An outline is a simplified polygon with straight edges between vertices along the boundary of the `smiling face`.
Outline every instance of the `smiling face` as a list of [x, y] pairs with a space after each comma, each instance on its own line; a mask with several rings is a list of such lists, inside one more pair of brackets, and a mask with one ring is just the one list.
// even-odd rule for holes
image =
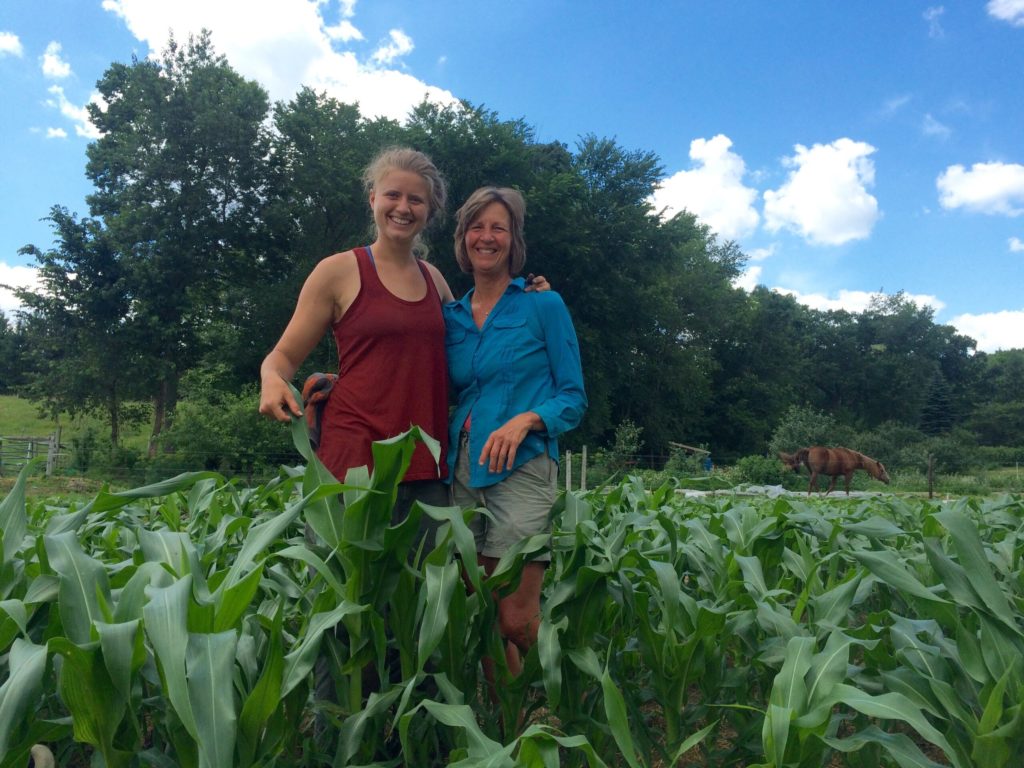
[[374, 187], [370, 194], [369, 199], [378, 233], [378, 237], [402, 242], [411, 240], [424, 229], [430, 214], [430, 188], [428, 182], [421, 176], [410, 171], [392, 170], [385, 174]]
[[465, 248], [474, 272], [483, 275], [510, 275], [509, 258], [512, 239], [511, 230], [511, 214], [502, 202], [491, 202], [468, 225], [465, 236]]

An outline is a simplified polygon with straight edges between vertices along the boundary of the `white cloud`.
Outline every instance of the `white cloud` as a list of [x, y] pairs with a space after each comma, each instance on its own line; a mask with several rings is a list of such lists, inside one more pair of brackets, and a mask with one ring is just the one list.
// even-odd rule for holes
[[986, 8], [990, 16], [1000, 20], [1005, 21], [1015, 26], [1020, 26], [1024, 27], [1024, 0], [990, 0], [987, 5]]
[[1024, 214], [1024, 165], [992, 162], [988, 163], [975, 163], [968, 171], [961, 165], [950, 166], [938, 177], [936, 183], [940, 197], [940, 204], [947, 209], [964, 208], [971, 212], [1016, 216]]
[[[62, 87], [58, 85], [53, 85], [47, 90], [54, 97], [46, 101], [48, 105], [59, 110], [61, 114], [73, 122], [76, 135], [86, 138], [93, 139], [99, 138], [101, 134], [91, 122], [86, 107], [77, 107], [68, 100]], [[93, 94], [93, 99], [98, 99], [98, 94]]]
[[929, 37], [936, 39], [940, 39], [944, 37], [945, 33], [941, 23], [941, 18], [945, 11], [943, 6], [928, 7], [922, 15], [924, 19], [928, 22], [929, 32]]
[[396, 59], [409, 53], [414, 49], [413, 41], [409, 36], [402, 31], [397, 29], [392, 29], [389, 34], [390, 40], [388, 44], [380, 46], [372, 55], [372, 60], [379, 64], [390, 64]]
[[879, 217], [878, 202], [866, 189], [874, 183], [874, 165], [869, 156], [876, 151], [871, 145], [842, 137], [828, 145], [816, 144], [809, 149], [802, 145], [795, 145], [795, 155], [784, 159], [784, 165], [792, 169], [785, 184], [778, 189], [764, 191], [765, 224], [768, 230], [774, 232], [784, 228], [796, 233], [815, 244], [839, 245], [852, 240], [867, 238]]
[[898, 112], [912, 100], [912, 96], [904, 94], [886, 100], [880, 112], [880, 117], [887, 118], [893, 116]]
[[355, 40], [363, 40], [364, 38], [361, 32], [348, 20], [342, 20], [338, 25], [331, 27], [325, 27], [324, 31], [331, 40], [336, 40], [342, 42], [349, 42]]
[[[154, 3], [149, 0], [103, 0], [103, 8], [121, 17], [131, 33], [155, 52], [165, 49], [170, 29], [180, 43], [205, 28], [210, 30], [216, 51], [226, 56], [232, 67], [245, 77], [259, 81], [274, 100], [290, 100], [303, 84], [348, 103], [358, 102], [363, 115], [402, 119], [425, 97], [445, 105], [459, 102], [450, 92], [427, 84], [406, 73], [385, 69], [373, 61], [360, 60], [352, 50], [336, 50], [334, 46], [363, 37], [348, 20], [355, 12], [354, 0], [341, 1], [342, 23], [328, 28], [322, 15], [323, 1], [310, 0], [177, 0], [173, 3]], [[395, 37], [392, 33], [391, 45], [397, 54], [414, 43], [408, 36]]]
[[764, 260], [775, 254], [778, 245], [773, 243], [769, 246], [764, 248], [756, 248], [745, 252], [749, 260], [756, 262]]
[[[874, 292], [847, 290], [840, 290], [835, 297], [830, 297], [823, 294], [815, 293], [804, 294], [794, 290], [778, 287], [773, 287], [776, 292], [792, 296], [799, 302], [814, 309], [823, 311], [834, 310], [845, 310], [852, 313], [859, 313], [867, 310], [873, 299], [878, 298], [881, 294]], [[947, 305], [936, 297], [931, 295], [917, 295], [904, 293], [903, 297], [921, 307], [930, 307], [937, 312], [943, 309]]]
[[23, 56], [23, 48], [19, 38], [16, 34], [5, 31], [0, 31], [0, 57], [7, 55], [11, 55], [19, 57]]
[[749, 293], [753, 291], [761, 281], [761, 275], [763, 271], [763, 267], [759, 266], [751, 266], [746, 269], [737, 277], [732, 282], [733, 287], [742, 289]]
[[951, 129], [937, 120], [929, 113], [924, 116], [922, 127], [922, 131], [925, 135], [945, 139], [951, 135]]
[[1024, 241], [1017, 237], [1011, 237], [1008, 242], [1009, 250], [1012, 252], [1024, 252]]
[[650, 200], [657, 210], [664, 209], [667, 218], [684, 209], [695, 214], [724, 240], [732, 240], [752, 234], [761, 218], [753, 206], [758, 190], [744, 186], [742, 180], [745, 173], [745, 164], [741, 156], [731, 151], [732, 141], [724, 135], [720, 134], [710, 139], [698, 138], [691, 142], [689, 155], [696, 167], [691, 170], [677, 172], [662, 182]]
[[38, 278], [38, 272], [35, 267], [22, 265], [10, 265], [0, 260], [0, 310], [10, 317], [16, 309], [20, 308], [20, 303], [11, 291], [1, 286], [6, 285], [37, 290], [41, 288]]
[[963, 314], [953, 318], [950, 324], [957, 328], [959, 332], [976, 340], [979, 350], [992, 353], [999, 350], [1024, 349], [1024, 309], [1020, 310], [1009, 310], [980, 314]]
[[47, 46], [43, 55], [40, 59], [41, 66], [43, 74], [46, 78], [53, 79], [64, 79], [71, 75], [71, 65], [61, 58], [61, 52], [62, 48], [61, 44], [55, 41], [51, 41]]
[[51, 127], [46, 129], [46, 138], [56, 138], [63, 139], [67, 138], [68, 134], [66, 130], [62, 128], [58, 127]]

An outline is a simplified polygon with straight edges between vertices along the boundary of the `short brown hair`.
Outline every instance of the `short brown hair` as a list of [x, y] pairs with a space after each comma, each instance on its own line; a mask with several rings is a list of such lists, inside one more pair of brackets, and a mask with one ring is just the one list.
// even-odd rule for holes
[[367, 193], [372, 192], [385, 175], [391, 171], [396, 170], [411, 172], [420, 176], [427, 182], [429, 189], [429, 201], [428, 224], [444, 212], [447, 194], [445, 181], [432, 161], [426, 154], [410, 148], [402, 147], [390, 147], [380, 152], [364, 170], [362, 178]]
[[526, 249], [524, 237], [525, 202], [521, 194], [515, 188], [481, 187], [473, 192], [457, 212], [457, 224], [454, 237], [456, 259], [461, 271], [468, 273], [472, 273], [472, 265], [465, 247], [465, 235], [468, 228], [487, 206], [495, 202], [501, 203], [508, 211], [510, 216], [511, 242], [509, 260], [509, 273], [514, 276], [522, 270], [526, 261]]

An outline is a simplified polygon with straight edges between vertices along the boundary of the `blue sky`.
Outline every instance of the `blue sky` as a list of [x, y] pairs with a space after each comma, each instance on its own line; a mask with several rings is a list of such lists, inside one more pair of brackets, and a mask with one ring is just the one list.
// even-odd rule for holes
[[[669, 213], [686, 207], [750, 256], [744, 287], [760, 284], [793, 294], [812, 307], [863, 310], [873, 293], [903, 291], [988, 350], [1024, 348], [1024, 0], [940, 3], [876, 0], [855, 3], [737, 0], [733, 2], [410, 0], [5, 0], [0, 6], [0, 169], [0, 283], [32, 281], [31, 263], [16, 252], [28, 242], [47, 249], [53, 237], [43, 218], [54, 203], [86, 215], [85, 147], [95, 135], [83, 112], [107, 66], [161, 51], [172, 28], [179, 39], [205, 26], [234, 69], [264, 84], [274, 100], [287, 100], [304, 83], [361, 105], [364, 113], [400, 118], [425, 95], [443, 102], [461, 98], [532, 125], [539, 140], [574, 143], [586, 134], [615, 138], [625, 149], [654, 151], [662, 160], [666, 176], [653, 201]], [[0, 309], [10, 313], [14, 299], [0, 290]]]

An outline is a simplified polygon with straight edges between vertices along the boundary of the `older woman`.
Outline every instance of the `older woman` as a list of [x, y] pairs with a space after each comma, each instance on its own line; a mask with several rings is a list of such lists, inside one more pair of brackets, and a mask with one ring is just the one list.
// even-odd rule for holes
[[[524, 267], [526, 255], [523, 233], [525, 206], [522, 196], [513, 189], [485, 187], [473, 193], [459, 211], [455, 239], [456, 258], [461, 269], [473, 275], [474, 287], [462, 300], [445, 305], [446, 345], [451, 382], [458, 399], [450, 430], [449, 471], [454, 504], [485, 507], [490, 516], [477, 516], [474, 522], [479, 562], [489, 574], [509, 547], [523, 538], [549, 530], [548, 516], [556, 495], [558, 436], [578, 424], [587, 405], [576, 336], [568, 311], [556, 291], [526, 293], [524, 279], [515, 277]], [[521, 669], [521, 656], [536, 640], [539, 623], [540, 591], [547, 557], [526, 564], [518, 589], [499, 600], [499, 627], [507, 642], [507, 661], [513, 674]]]

